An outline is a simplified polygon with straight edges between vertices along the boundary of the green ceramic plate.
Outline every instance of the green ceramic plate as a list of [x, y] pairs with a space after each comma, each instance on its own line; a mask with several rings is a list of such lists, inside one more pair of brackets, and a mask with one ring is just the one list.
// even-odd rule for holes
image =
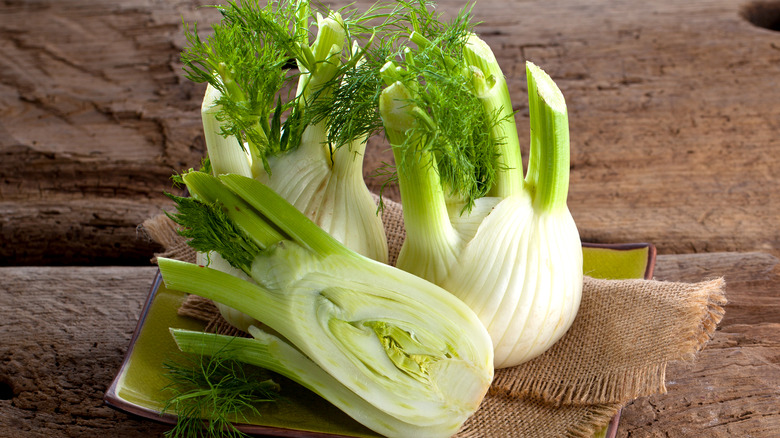
[[[177, 350], [168, 329], [172, 327], [200, 330], [204, 326], [197, 321], [177, 315], [177, 310], [185, 298], [184, 294], [166, 289], [158, 272], [149, 294], [123, 363], [105, 396], [105, 402], [110, 406], [122, 411], [154, 420], [173, 424], [176, 420], [174, 415], [160, 413], [164, 405], [165, 395], [161, 389], [167, 384], [162, 363], [176, 354]], [[377, 435], [364, 427], [319, 397], [302, 388], [285, 385], [285, 398], [289, 401], [262, 408], [262, 416], [251, 417], [237, 426], [240, 430], [256, 435], [267, 436], [313, 438], [328, 437], [376, 437]], [[604, 245], [583, 244], [584, 272], [591, 277], [610, 279], [651, 278], [655, 260], [655, 248], [649, 244]], [[616, 433], [619, 414], [599, 436], [611, 437]]]

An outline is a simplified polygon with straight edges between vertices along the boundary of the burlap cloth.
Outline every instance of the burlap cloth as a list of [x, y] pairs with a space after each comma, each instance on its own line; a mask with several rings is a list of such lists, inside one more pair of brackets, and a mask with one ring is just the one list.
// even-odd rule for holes
[[[580, 310], [571, 328], [562, 339], [543, 355], [525, 364], [513, 368], [498, 370], [490, 390], [477, 413], [469, 419], [458, 434], [457, 438], [496, 437], [590, 437], [605, 426], [624, 405], [637, 397], [665, 392], [665, 372], [668, 361], [691, 360], [710, 338], [724, 314], [725, 296], [723, 279], [716, 279], [693, 284], [642, 280], [601, 280], [585, 277]], [[175, 224], [163, 214], [145, 221], [141, 229], [166, 249], [159, 256], [195, 262], [195, 253], [177, 233]], [[221, 318], [213, 303], [200, 297], [190, 296], [179, 310], [180, 314], [207, 322], [206, 330], [231, 335], [243, 335]], [[386, 200], [383, 215], [390, 251], [390, 264], [394, 263], [405, 235], [400, 204]]]

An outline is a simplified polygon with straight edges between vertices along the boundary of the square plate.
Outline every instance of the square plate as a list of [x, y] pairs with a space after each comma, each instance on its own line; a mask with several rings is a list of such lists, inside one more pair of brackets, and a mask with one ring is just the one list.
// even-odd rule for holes
[[[121, 411], [164, 423], [176, 424], [175, 414], [161, 414], [165, 401], [161, 391], [167, 383], [163, 362], [172, 357], [178, 350], [169, 332], [170, 327], [202, 331], [204, 325], [192, 319], [178, 316], [177, 310], [186, 298], [185, 294], [165, 288], [158, 270], [123, 362], [104, 398], [106, 404]], [[262, 416], [249, 416], [245, 422], [236, 425], [239, 430], [252, 435], [305, 438], [326, 438], [345, 437], [354, 438], [377, 437], [378, 435], [358, 423], [320, 397], [297, 385], [285, 385], [285, 397], [288, 402], [278, 403], [263, 410]], [[654, 245], [645, 243], [629, 244], [585, 244], [583, 246], [583, 269], [585, 274], [595, 278], [611, 279], [652, 278], [655, 263], [656, 251]], [[619, 412], [605, 429], [596, 436], [611, 438], [616, 435], [620, 413]]]

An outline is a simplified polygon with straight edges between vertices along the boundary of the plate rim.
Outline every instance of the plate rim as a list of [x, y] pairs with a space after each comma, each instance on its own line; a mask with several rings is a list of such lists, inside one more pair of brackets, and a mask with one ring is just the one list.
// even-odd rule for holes
[[582, 242], [582, 247], [593, 248], [601, 248], [619, 251], [627, 251], [639, 249], [648, 249], [648, 255], [643, 277], [646, 281], [653, 278], [657, 255], [657, 249], [654, 244], [645, 242], [633, 243], [617, 243], [613, 244], [607, 243]]

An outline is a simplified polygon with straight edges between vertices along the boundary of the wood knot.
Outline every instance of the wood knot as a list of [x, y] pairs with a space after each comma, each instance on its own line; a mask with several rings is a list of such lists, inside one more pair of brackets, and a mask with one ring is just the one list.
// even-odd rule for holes
[[743, 5], [739, 14], [752, 24], [758, 27], [774, 31], [780, 31], [780, 1], [754, 1]]

